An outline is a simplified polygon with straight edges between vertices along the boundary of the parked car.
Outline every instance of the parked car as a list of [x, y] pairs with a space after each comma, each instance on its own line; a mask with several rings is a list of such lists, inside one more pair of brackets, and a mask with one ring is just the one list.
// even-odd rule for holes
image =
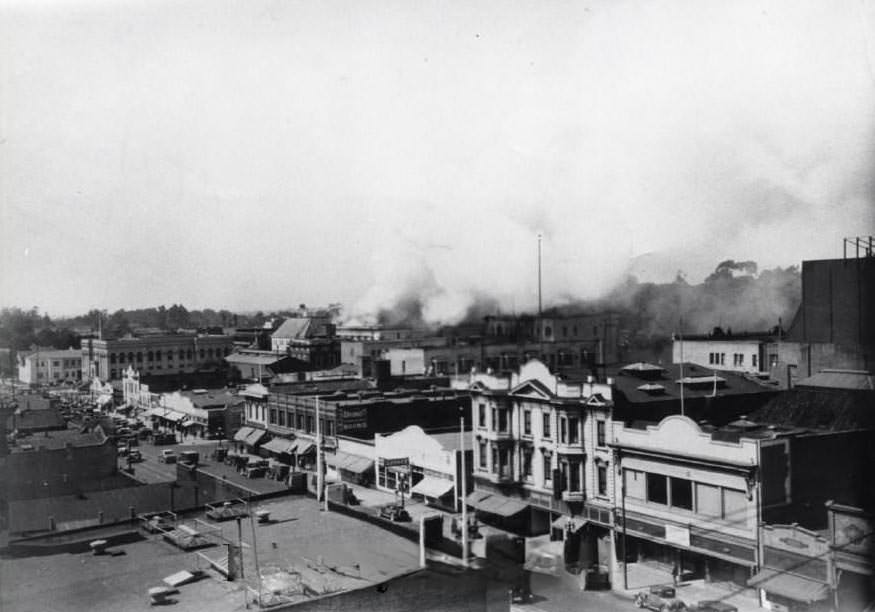
[[738, 612], [738, 608], [731, 604], [717, 600], [704, 600], [699, 602], [694, 607], [690, 608], [690, 612]]
[[177, 459], [177, 453], [173, 450], [167, 449], [163, 450], [159, 456], [159, 461], [163, 463], [176, 463]]
[[634, 599], [634, 603], [640, 608], [647, 608], [659, 612], [674, 612], [687, 609], [686, 603], [676, 597], [676, 590], [673, 586], [658, 585], [650, 587], [649, 591], [642, 591], [637, 594]]
[[394, 504], [391, 504], [384, 506], [380, 509], [380, 517], [397, 522], [410, 522], [411, 518], [408, 512], [399, 505]]
[[137, 450], [131, 450], [128, 455], [128, 461], [132, 463], [139, 462], [143, 462], [143, 457], [141, 451]]

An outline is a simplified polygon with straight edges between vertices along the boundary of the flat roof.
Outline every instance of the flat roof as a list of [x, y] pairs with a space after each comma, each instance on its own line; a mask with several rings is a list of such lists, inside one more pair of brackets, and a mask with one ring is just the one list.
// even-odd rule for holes
[[[418, 548], [415, 543], [369, 523], [334, 512], [320, 512], [316, 501], [308, 497], [296, 496], [260, 503], [259, 507], [271, 511], [272, 524], [258, 524], [256, 529], [259, 563], [263, 576], [271, 576], [290, 568], [300, 571], [305, 581], [318, 581], [330, 587], [341, 586], [348, 590], [374, 585], [409, 573], [418, 567]], [[124, 552], [119, 555], [93, 555], [89, 552], [38, 555], [0, 562], [0, 579], [4, 586], [0, 595], [0, 607], [6, 612], [18, 612], [57, 609], [59, 602], [65, 602], [65, 607], [102, 612], [116, 612], [120, 610], [152, 610], [147, 593], [148, 588], [163, 585], [162, 579], [182, 570], [191, 570], [208, 565], [190, 552], [184, 552], [155, 535], [141, 541], [111, 546], [109, 551]], [[209, 571], [206, 579], [180, 586], [173, 609], [178, 612], [198, 612], [207, 609], [217, 612], [244, 612], [243, 581], [229, 582]], [[254, 583], [253, 531], [244, 522], [243, 537], [244, 574], [251, 587]], [[209, 523], [231, 542], [237, 540], [237, 526], [233, 520], [222, 523]], [[219, 558], [228, 553], [222, 545], [200, 550], [210, 558]], [[83, 538], [98, 539], [100, 531], [91, 536], [82, 533]]]

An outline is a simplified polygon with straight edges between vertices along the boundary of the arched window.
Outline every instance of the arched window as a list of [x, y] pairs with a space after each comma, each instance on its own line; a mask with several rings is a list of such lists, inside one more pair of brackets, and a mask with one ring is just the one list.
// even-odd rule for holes
[[119, 361], [119, 363], [125, 363], [125, 355], [124, 353], [120, 353], [118, 357]]
[[162, 358], [162, 354], [160, 350], [159, 350], [155, 352], [155, 360], [160, 361]]
[[128, 361], [131, 363], [135, 362], [134, 361], [134, 354], [133, 352], [129, 352], [128, 355]]
[[147, 354], [147, 361], [153, 361], [153, 359], [154, 355], [152, 351], [148, 351]]
[[116, 354], [114, 353], [110, 353], [110, 362], [111, 364], [115, 364], [116, 362]]
[[213, 348], [209, 348], [207, 351], [207, 355], [211, 360], [213, 357]]
[[143, 354], [142, 352], [138, 352], [136, 355], [137, 362], [142, 362], [143, 360]]
[[204, 359], [205, 357], [205, 351], [202, 347], [199, 351], [199, 355], [200, 359]]
[[180, 360], [183, 360], [185, 357], [185, 352], [183, 349], [179, 349], [178, 352], [178, 356]]

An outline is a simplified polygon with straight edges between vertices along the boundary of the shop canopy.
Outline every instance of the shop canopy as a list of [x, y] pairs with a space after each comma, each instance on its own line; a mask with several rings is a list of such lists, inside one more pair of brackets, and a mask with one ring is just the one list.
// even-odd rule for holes
[[575, 532], [584, 526], [588, 521], [582, 518], [574, 518], [566, 515], [562, 515], [553, 521], [551, 525], [553, 529], [565, 530], [567, 525], [570, 525], [570, 529]]
[[292, 449], [295, 445], [293, 441], [282, 438], [274, 438], [262, 446], [262, 448], [275, 453], [285, 453], [290, 454]]
[[259, 443], [261, 439], [265, 436], [267, 432], [263, 430], [253, 428], [250, 434], [245, 438], [245, 444], [250, 445], [255, 445]]
[[788, 573], [784, 570], [765, 568], [748, 580], [748, 585], [803, 603], [811, 603], [825, 599], [830, 591], [826, 583]]
[[296, 446], [296, 450], [298, 455], [304, 455], [315, 451], [316, 447], [314, 443], [307, 441], [299, 440]]
[[527, 504], [519, 500], [515, 500], [501, 495], [483, 491], [475, 491], [466, 498], [467, 504], [472, 506], [480, 511], [505, 517], [509, 517], [519, 513], [527, 508]]
[[181, 425], [186, 428], [199, 425], [200, 424], [195, 421], [190, 419], [186, 419], [188, 420], [183, 421]]
[[442, 497], [454, 489], [454, 483], [450, 480], [432, 477], [424, 477], [421, 481], [411, 488], [410, 492], [423, 495], [427, 497], [436, 498]]
[[332, 455], [328, 455], [327, 463], [339, 470], [344, 470], [360, 474], [373, 469], [374, 461], [366, 457], [338, 450]]
[[239, 429], [234, 435], [234, 441], [239, 442], [245, 442], [247, 437], [255, 430], [253, 428], [244, 426]]

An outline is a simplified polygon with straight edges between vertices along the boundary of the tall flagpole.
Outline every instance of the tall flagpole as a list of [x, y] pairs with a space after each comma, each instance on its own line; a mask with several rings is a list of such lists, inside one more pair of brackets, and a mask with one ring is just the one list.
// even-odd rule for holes
[[683, 342], [682, 319], [681, 317], [679, 320], [679, 330], [680, 352], [680, 401], [681, 415], [685, 416], [684, 395], [684, 371], [683, 369], [684, 365]]

